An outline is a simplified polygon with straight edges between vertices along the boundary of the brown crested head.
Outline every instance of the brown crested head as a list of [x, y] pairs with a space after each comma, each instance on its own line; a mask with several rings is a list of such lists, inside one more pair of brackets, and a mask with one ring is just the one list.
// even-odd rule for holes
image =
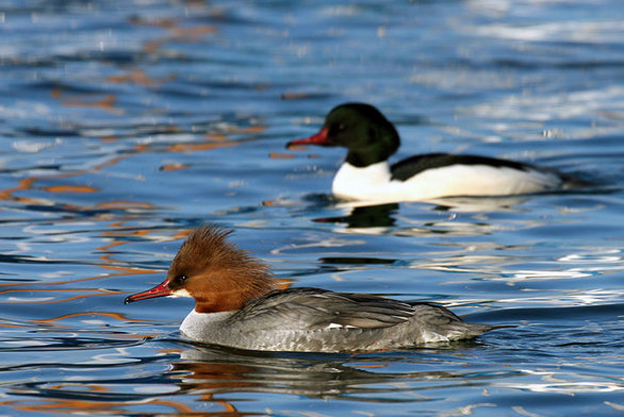
[[209, 224], [192, 231], [177, 253], [167, 273], [166, 284], [172, 295], [191, 296], [196, 300], [195, 311], [203, 313], [238, 310], [248, 301], [262, 296], [274, 289], [274, 277], [266, 264], [226, 239], [233, 231]]

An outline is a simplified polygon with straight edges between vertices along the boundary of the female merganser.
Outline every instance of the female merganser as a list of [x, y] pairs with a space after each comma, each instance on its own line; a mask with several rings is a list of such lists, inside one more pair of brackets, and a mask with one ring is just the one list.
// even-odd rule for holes
[[444, 307], [422, 302], [406, 302], [362, 294], [338, 293], [316, 288], [296, 288], [276, 290], [274, 278], [268, 266], [225, 239], [232, 232], [212, 225], [208, 225], [192, 231], [172, 262], [164, 282], [154, 288], [127, 297], [124, 303], [164, 296], [185, 296], [195, 298], [196, 307], [184, 320], [179, 329], [191, 340], [251, 350], [317, 352], [369, 351], [410, 347], [431, 343], [473, 338], [496, 327], [491, 325], [466, 323]]
[[334, 177], [332, 188], [333, 194], [340, 198], [375, 201], [411, 201], [453, 196], [501, 196], [533, 193], [582, 185], [580, 181], [550, 169], [538, 167], [529, 164], [480, 156], [437, 153], [416, 155], [389, 166], [387, 159], [400, 147], [400, 138], [394, 126], [373, 106], [361, 103], [347, 103], [336, 107], [327, 115], [323, 126], [317, 134], [307, 138], [289, 142], [286, 146], [310, 144], [324, 146], [340, 146], [348, 148], [346, 159]]

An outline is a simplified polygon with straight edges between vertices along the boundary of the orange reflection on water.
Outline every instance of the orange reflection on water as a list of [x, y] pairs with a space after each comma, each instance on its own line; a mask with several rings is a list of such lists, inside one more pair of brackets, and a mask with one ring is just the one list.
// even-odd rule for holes
[[293, 153], [279, 152], [272, 152], [269, 154], [269, 158], [274, 159], [291, 159], [295, 158], [295, 155], [291, 154]]
[[[50, 280], [55, 274], [46, 274], [45, 279], [35, 282], [12, 282], [0, 284], [1, 305], [58, 305], [62, 303], [76, 303], [88, 298], [104, 296], [121, 296], [125, 291], [106, 289], [112, 287], [107, 282], [99, 286], [80, 287], [81, 283], [98, 280], [112, 280], [135, 275], [160, 274], [164, 271], [124, 266], [128, 261], [115, 259], [115, 253], [123, 252], [122, 246], [137, 241], [126, 237], [134, 237], [150, 241], [162, 241], [183, 239], [190, 231], [182, 231], [165, 236], [147, 236], [155, 232], [131, 227], [126, 230], [126, 223], [139, 217], [147, 210], [158, 209], [149, 201], [134, 201], [120, 200], [96, 201], [105, 185], [100, 187], [80, 183], [80, 176], [87, 176], [117, 165], [122, 161], [143, 153], [163, 151], [161, 143], [151, 144], [130, 144], [123, 154], [115, 154], [95, 166], [69, 172], [35, 175], [18, 179], [16, 184], [0, 191], [0, 200], [19, 204], [53, 208], [54, 212], [88, 213], [88, 220], [95, 223], [97, 228], [108, 227], [99, 235], [107, 241], [96, 249], [100, 262], [93, 265], [93, 269], [103, 273], [75, 279]], [[264, 131], [267, 126], [255, 126], [247, 127], [229, 126], [217, 132], [194, 136], [201, 141], [188, 143], [176, 143], [168, 147], [164, 152], [186, 152], [203, 151], [239, 145], [241, 141], [231, 141], [228, 134], [252, 134]], [[51, 96], [66, 106], [97, 107], [108, 111], [121, 112], [116, 106], [116, 96], [111, 94], [79, 94], [57, 87], [50, 91]], [[130, 69], [129, 73], [109, 78], [109, 82], [128, 82], [150, 87], [171, 79], [170, 77], [157, 80], [151, 79], [142, 69]], [[96, 315], [116, 321], [129, 321], [123, 315], [89, 311], [52, 317], [42, 309], [40, 314], [48, 314], [41, 319], [28, 319], [34, 323], [50, 323], [83, 316]], [[172, 35], [179, 38], [203, 36], [212, 32], [208, 27], [171, 30]], [[86, 199], [87, 204], [66, 203], [61, 196], [67, 193], [85, 193], [95, 195]], [[175, 134], [184, 131], [179, 126], [158, 126], [162, 132]], [[186, 169], [189, 165], [181, 163], [164, 166], [162, 170]], [[103, 143], [117, 139], [111, 136], [101, 137]], [[39, 261], [43, 264], [53, 261], [46, 256]], [[1, 327], [13, 327], [14, 323], [5, 323]], [[55, 313], [59, 314], [65, 307], [57, 307]], [[36, 263], [40, 259], [31, 256], [30, 261]], [[67, 220], [58, 220], [61, 224]], [[70, 308], [76, 310], [76, 304]], [[75, 178], [71, 181], [62, 179]]]
[[186, 26], [182, 27], [178, 26], [173, 26], [168, 29], [171, 34], [176, 41], [181, 41], [192, 42], [198, 40], [205, 35], [210, 34], [215, 34], [219, 31], [216, 27], [207, 25], [198, 25], [196, 26]]
[[[50, 205], [52, 202], [46, 199], [42, 199], [18, 197], [14, 195], [17, 191], [23, 191], [34, 190], [38, 188], [34, 185], [36, 181], [45, 180], [69, 178], [99, 171], [104, 168], [115, 164], [133, 155], [130, 153], [125, 155], [116, 156], [107, 161], [105, 161], [88, 170], [77, 170], [69, 172], [63, 172], [47, 175], [36, 175], [19, 180], [17, 185], [0, 191], [0, 200], [18, 202], [26, 204], [33, 204]], [[53, 193], [76, 192], [96, 192], [100, 190], [96, 188], [88, 186], [66, 185], [43, 187], [39, 189]], [[71, 207], [73, 212], [80, 209], [76, 206], [67, 204], [66, 206]]]
[[164, 36], [161, 38], [146, 42], [143, 46], [143, 52], [153, 54], [160, 50], [164, 44], [172, 42], [181, 43], [191, 43], [200, 42], [204, 39], [206, 35], [214, 35], [219, 31], [216, 27], [208, 25], [184, 26], [177, 26], [178, 21], [172, 20], [167, 20], [165, 25], [161, 24], [155, 25], [161, 27], [162, 27], [168, 31], [168, 35]]
[[[110, 258], [109, 249], [129, 242], [117, 240], [116, 237], [125, 236], [143, 236], [152, 232], [147, 230], [135, 230], [124, 232], [118, 231], [105, 232], [101, 234], [114, 240], [97, 249], [105, 252], [100, 257], [104, 264], [94, 266], [110, 271], [108, 273], [76, 279], [53, 281], [6, 283], [0, 284], [0, 296], [10, 301], [0, 301], [0, 305], [12, 305], [16, 304], [27, 305], [40, 305], [65, 303], [97, 296], [121, 295], [126, 292], [99, 287], [78, 288], [77, 283], [135, 275], [142, 275], [163, 272], [159, 270], [115, 265], [120, 262]], [[112, 313], [100, 313], [86, 312], [82, 314], [96, 314], [122, 321], [127, 321], [123, 316]], [[121, 223], [110, 225], [116, 227], [122, 227]], [[28, 294], [28, 297], [20, 297], [19, 294]], [[62, 286], [66, 288], [50, 288], [54, 286]], [[61, 293], [71, 293], [65, 296]], [[53, 321], [57, 319], [42, 319]], [[66, 318], [71, 316], [61, 316]]]
[[90, 186], [82, 185], [57, 185], [55, 186], [41, 187], [42, 190], [50, 192], [59, 193], [90, 193], [99, 191], [99, 189]]
[[52, 98], [60, 100], [63, 106], [70, 107], [94, 107], [116, 114], [122, 114], [125, 112], [122, 109], [116, 106], [117, 98], [116, 94], [91, 93], [84, 94], [72, 94], [70, 95], [59, 88], [55, 88], [50, 93]]
[[[12, 293], [48, 293], [71, 292], [91, 292], [91, 294], [77, 295], [66, 298], [48, 301], [49, 300], [41, 301], [26, 301], [22, 298], [12, 302], [0, 302], [0, 305], [15, 304], [31, 304], [40, 305], [62, 303], [88, 298], [96, 296], [107, 295], [124, 294], [123, 292], [98, 288], [79, 288], [57, 289], [21, 289], [13, 289], [0, 291], [0, 295], [4, 295]], [[46, 283], [38, 283], [42, 285]]]
[[227, 136], [223, 134], [213, 133], [207, 133], [202, 136], [206, 139], [216, 141], [223, 141], [228, 140], [228, 137]]
[[255, 134], [260, 133], [266, 130], [267, 127], [263, 125], [255, 125], [257, 126], [239, 127], [232, 127], [228, 129], [228, 133], [233, 133], [242, 134], [240, 133]]
[[[44, 323], [55, 322], [79, 317], [90, 316], [98, 316], [110, 318], [121, 321], [129, 321], [124, 315], [118, 313], [106, 312], [90, 312], [84, 312], [78, 313], [68, 314], [53, 318], [33, 320], [33, 322], [40, 323]], [[147, 320], [136, 319], [132, 319], [133, 322], [147, 322]], [[130, 334], [126, 336], [130, 336], [134, 337], [138, 335]]]
[[[32, 286], [43, 285], [48, 286], [61, 285], [65, 285], [73, 283], [84, 282], [88, 281], [108, 278], [143, 274], [160, 273], [164, 271], [158, 270], [148, 269], [133, 267], [132, 268], [112, 265], [98, 265], [99, 268], [123, 271], [119, 273], [111, 273], [103, 275], [92, 276], [84, 278], [75, 279], [58, 281], [34, 282], [25, 283], [21, 282], [17, 283], [6, 283], [0, 284], [0, 288], [4, 287], [25, 286]], [[106, 294], [116, 294], [122, 292], [110, 291]], [[12, 291], [10, 290], [6, 290], [4, 291], [0, 291], [0, 294]], [[23, 291], [36, 291], [38, 290], [24, 289]], [[87, 289], [79, 289], [83, 291]], [[97, 289], [104, 291], [103, 289]]]
[[113, 83], [127, 83], [145, 86], [146, 87], [150, 87], [159, 86], [168, 81], [171, 81], [175, 79], [175, 75], [170, 75], [166, 77], [160, 78], [155, 78], [151, 77], [143, 70], [139, 68], [131, 68], [127, 73], [118, 75], [110, 76], [106, 78], [107, 81]]
[[[78, 412], [82, 415], [97, 415], [101, 414], [112, 415], [119, 415], [123, 412], [127, 413], [129, 408], [133, 405], [142, 405], [146, 404], [162, 406], [169, 408], [177, 415], [197, 415], [195, 411], [185, 405], [170, 401], [149, 398], [125, 401], [86, 399], [47, 398], [45, 399], [40, 399], [38, 403], [30, 399], [27, 404], [17, 401], [0, 401], [0, 405], [8, 406], [16, 410], [27, 412], [36, 412], [53, 413], [65, 415], [73, 414]], [[105, 387], [94, 384], [79, 384], [64, 384], [51, 387], [50, 390], [61, 390], [64, 396], [72, 395], [67, 393], [67, 388], [80, 388], [73, 391], [78, 395], [83, 396], [88, 396], [90, 392], [94, 397], [98, 395], [106, 394], [109, 390]], [[14, 389], [13, 392], [17, 394], [22, 393], [32, 395], [31, 390], [26, 390]]]
[[235, 142], [220, 142], [216, 143], [212, 142], [203, 142], [201, 143], [187, 143], [175, 144], [169, 147], [167, 151], [178, 152], [184, 152], [197, 151], [210, 150], [214, 149], [235, 146], [238, 144]]
[[281, 95], [281, 99], [285, 100], [289, 100], [306, 99], [310, 97], [310, 94], [303, 92], [286, 92]]
[[28, 190], [32, 189], [32, 184], [39, 178], [35, 177], [32, 177], [19, 180], [17, 185], [0, 191], [0, 200], [20, 202], [26, 204], [34, 204], [42, 201], [41, 199], [37, 199], [20, 197], [14, 197], [13, 194], [18, 191]]
[[162, 165], [159, 169], [159, 170], [164, 171], [170, 171], [183, 170], [189, 168], [190, 166], [189, 164], [179, 163], [172, 163], [174, 164], [170, 164]]

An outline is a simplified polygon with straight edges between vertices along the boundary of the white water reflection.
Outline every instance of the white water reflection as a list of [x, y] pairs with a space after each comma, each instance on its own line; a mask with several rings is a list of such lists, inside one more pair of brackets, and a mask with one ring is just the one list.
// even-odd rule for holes
[[[514, 269], [504, 265], [522, 262], [524, 256], [511, 254], [489, 255], [464, 253], [460, 255], [445, 254], [444, 258], [427, 262], [417, 261], [412, 264], [412, 268], [471, 273], [479, 274], [482, 279], [493, 281], [504, 281], [509, 283], [531, 281], [559, 280], [564, 279], [579, 279], [617, 272], [624, 270], [624, 258], [620, 249], [600, 249], [592, 251], [586, 251], [569, 254], [552, 260], [544, 260], [538, 263], [545, 266], [541, 269], [527, 269], [519, 267]], [[480, 244], [464, 247], [462, 252], [470, 252], [489, 251], [497, 249], [497, 245], [487, 244]], [[500, 246], [499, 250], [512, 249], [517, 253], [522, 247], [508, 248]], [[582, 266], [565, 267], [570, 264]]]
[[[526, 390], [533, 392], [546, 393], [551, 393], [573, 395], [581, 393], [599, 393], [624, 391], [624, 383], [617, 383], [601, 381], [587, 381], [565, 382], [561, 380], [562, 376], [561, 374], [548, 373], [548, 377], [559, 380], [556, 382], [547, 383], [505, 384], [496, 384], [499, 386], [515, 389]], [[544, 379], [548, 379], [546, 376]]]
[[[532, 296], [501, 299], [497, 300], [498, 303], [510, 305], [534, 305], [569, 306], [573, 307], [578, 306], [591, 306], [612, 304], [624, 302], [624, 290], [592, 289], [594, 290], [572, 290], [560, 292], [555, 295], [543, 296]], [[469, 300], [463, 300], [464, 304]]]
[[[624, 112], [624, 87], [618, 86], [609, 86], [601, 89], [576, 92], [562, 92], [546, 95], [517, 95], [509, 96], [498, 102], [480, 104], [464, 109], [467, 114], [500, 119], [514, 119], [517, 114], [528, 114], [527, 109], [539, 106], [541, 111], [530, 114], [530, 119], [536, 121], [545, 121], [589, 116], [600, 117], [603, 112]], [[575, 132], [574, 137], [581, 138], [597, 135], [621, 132], [622, 125], [618, 122], [617, 126], [605, 125]], [[527, 139], [536, 139], [532, 137], [523, 136]], [[523, 139], [519, 135], [516, 139]]]

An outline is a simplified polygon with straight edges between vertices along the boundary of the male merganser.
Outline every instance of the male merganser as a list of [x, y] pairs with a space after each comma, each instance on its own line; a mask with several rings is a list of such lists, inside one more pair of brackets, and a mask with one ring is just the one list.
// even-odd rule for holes
[[124, 303], [164, 296], [185, 296], [195, 298], [196, 307], [184, 320], [179, 329], [191, 340], [251, 350], [316, 352], [368, 351], [404, 348], [432, 343], [473, 338], [496, 327], [491, 325], [466, 323], [444, 307], [422, 302], [406, 302], [362, 294], [340, 293], [314, 288], [275, 289], [275, 279], [268, 266], [225, 239], [232, 232], [212, 225], [208, 225], [192, 231], [172, 262], [164, 282], [154, 288], [127, 297]]
[[400, 139], [396, 129], [374, 106], [361, 103], [347, 103], [336, 107], [327, 115], [323, 126], [317, 134], [307, 138], [288, 142], [287, 147], [298, 145], [342, 146], [348, 149], [346, 159], [334, 177], [332, 191], [337, 197], [349, 199], [375, 201], [411, 201], [453, 196], [501, 196], [534, 193], [582, 185], [581, 181], [549, 169], [518, 162], [481, 156], [438, 153], [416, 155], [391, 165], [386, 161], [400, 147]]

